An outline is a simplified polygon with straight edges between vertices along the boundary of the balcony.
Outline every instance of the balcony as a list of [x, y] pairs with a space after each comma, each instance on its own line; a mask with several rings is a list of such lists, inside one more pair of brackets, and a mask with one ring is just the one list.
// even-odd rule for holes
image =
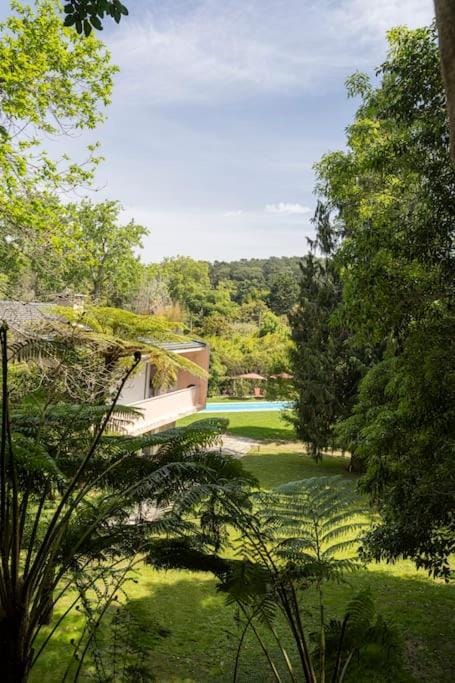
[[159, 428], [172, 423], [181, 418], [194, 413], [201, 409], [203, 406], [199, 397], [200, 391], [200, 387], [194, 386], [149, 398], [144, 400], [129, 404], [129, 407], [139, 410], [143, 413], [142, 418], [138, 416], [135, 421], [126, 425], [126, 432], [130, 435], [139, 435]]

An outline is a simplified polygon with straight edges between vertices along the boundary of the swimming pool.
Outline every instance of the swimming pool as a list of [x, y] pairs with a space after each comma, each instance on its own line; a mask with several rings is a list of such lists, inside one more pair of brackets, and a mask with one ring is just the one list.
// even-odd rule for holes
[[290, 401], [261, 401], [255, 402], [249, 402], [251, 401], [240, 402], [208, 403], [206, 408], [201, 413], [232, 412], [248, 412], [271, 411], [277, 411], [292, 407]]

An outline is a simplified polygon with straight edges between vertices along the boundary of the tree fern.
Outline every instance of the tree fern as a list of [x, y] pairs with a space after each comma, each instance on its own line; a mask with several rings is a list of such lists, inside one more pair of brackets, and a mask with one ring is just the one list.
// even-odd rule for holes
[[259, 514], [274, 540], [274, 552], [281, 561], [298, 565], [305, 565], [304, 574], [306, 580], [314, 570], [314, 578], [320, 581], [342, 577], [346, 571], [354, 570], [358, 566], [357, 547], [360, 533], [370, 525], [363, 515], [367, 512], [359, 499], [352, 482], [340, 476], [311, 478], [297, 482], [291, 482], [279, 487], [270, 495], [263, 498]]
[[199, 366], [191, 361], [183, 355], [174, 353], [163, 348], [162, 344], [171, 341], [185, 341], [185, 337], [175, 331], [175, 323], [170, 323], [165, 319], [158, 316], [142, 315], [116, 308], [110, 307], [88, 306], [82, 314], [69, 307], [54, 307], [56, 313], [74, 324], [82, 327], [85, 336], [94, 343], [99, 345], [105, 355], [117, 360], [125, 355], [131, 355], [132, 351], [136, 350], [147, 356], [156, 368], [155, 381], [159, 387], [174, 383], [179, 369], [186, 369], [194, 375], [202, 377], [206, 376], [206, 372]]
[[[150, 540], [165, 534], [193, 535], [205, 525], [212, 510], [213, 495], [233, 498], [236, 487], [243, 491], [249, 484], [239, 463], [226, 462], [222, 467], [223, 455], [218, 452], [216, 461], [209, 449], [216, 448], [224, 423], [211, 421], [193, 428], [173, 429], [169, 433], [131, 437], [108, 429], [117, 414], [128, 420], [133, 411], [116, 406], [121, 390], [141, 358], [135, 353], [117, 385], [113, 402], [105, 406], [104, 401], [81, 402], [77, 405], [68, 404], [65, 380], [78, 366], [72, 355], [61, 355], [34, 396], [21, 396], [21, 385], [10, 395], [7, 326], [0, 327], [1, 375], [0, 474], [0, 651], [5, 682], [20, 683], [26, 681], [33, 664], [43, 651], [43, 646], [33, 655], [34, 644], [42, 626], [50, 621], [55, 604], [74, 587], [74, 571], [90, 577], [94, 592], [109, 573], [114, 571], [115, 579], [112, 591], [105, 596], [102, 609], [88, 625], [93, 633], [127, 576], [129, 567], [151, 553]], [[83, 661], [93, 639], [91, 635], [84, 643], [75, 676], [79, 675]], [[85, 387], [77, 388], [77, 377], [71, 387], [79, 398], [91, 395]], [[141, 506], [156, 508], [161, 512], [151, 517], [141, 512]], [[186, 518], [180, 515], [176, 504], [183, 496]], [[91, 354], [78, 347], [76, 358]], [[74, 599], [73, 606], [85, 598], [82, 591]], [[139, 453], [150, 446], [155, 447], [147, 456]], [[63, 614], [50, 633], [55, 634]]]
[[[229, 519], [238, 532], [234, 560], [209, 551], [215, 545], [209, 535], [201, 534], [185, 541], [183, 537], [155, 540], [151, 560], [157, 567], [182, 568], [212, 572], [218, 579], [218, 589], [226, 596], [227, 604], [235, 604], [239, 608], [241, 631], [234, 675], [236, 680], [240, 663], [240, 652], [247, 630], [253, 630], [272, 670], [275, 680], [282, 681], [278, 669], [255, 624], [259, 621], [270, 630], [279, 648], [290, 680], [295, 681], [302, 679], [311, 683], [323, 683], [329, 673], [332, 683], [341, 683], [355, 660], [353, 655], [373, 645], [380, 648], [384, 662], [388, 662], [394, 671], [399, 667], [399, 649], [395, 630], [380, 617], [375, 617], [374, 603], [368, 593], [358, 594], [348, 605], [344, 621], [326, 620], [324, 596], [325, 582], [344, 580], [345, 574], [361, 568], [357, 553], [360, 536], [369, 526], [368, 511], [356, 492], [354, 483], [341, 477], [319, 477], [286, 484], [268, 493], [259, 492], [249, 495], [250, 505], [237, 506], [235, 498], [219, 499], [224, 506], [224, 523]], [[289, 628], [300, 662], [300, 675], [295, 673], [275, 629], [278, 612], [282, 615]], [[310, 633], [304, 619], [305, 591], [310, 589], [315, 590], [318, 597], [319, 628], [316, 634]], [[312, 652], [309, 642], [316, 639], [316, 647]]]
[[[338, 683], [342, 683], [355, 657], [367, 656], [375, 651], [374, 665], [376, 669], [380, 669], [385, 680], [393, 681], [397, 671], [401, 664], [401, 639], [396, 627], [384, 620], [382, 616], [377, 614], [374, 600], [369, 590], [364, 590], [353, 597], [347, 605], [344, 616], [341, 620], [332, 619], [325, 626], [325, 641], [328, 661], [332, 669], [330, 678]], [[321, 654], [318, 647], [315, 654]]]
[[[195, 552], [193, 539], [187, 543], [177, 539], [160, 540], [151, 560], [157, 566], [187, 567], [213, 572], [219, 580], [218, 589], [226, 595], [227, 602], [237, 605], [244, 618], [239, 650], [247, 629], [252, 629], [266, 654], [275, 679], [281, 680], [277, 669], [255, 625], [259, 621], [270, 629], [279, 647], [290, 679], [297, 680], [288, 656], [277, 635], [275, 625], [278, 613], [282, 615], [290, 630], [300, 662], [300, 676], [309, 683], [324, 682], [326, 672], [326, 630], [323, 588], [326, 581], [342, 580], [345, 574], [360, 567], [356, 552], [360, 533], [368, 526], [363, 503], [356, 493], [354, 483], [341, 477], [321, 477], [286, 484], [268, 493], [259, 492], [249, 495], [249, 505], [238, 505], [235, 497], [220, 498], [219, 502], [224, 508], [224, 524], [228, 518], [238, 533], [235, 549], [235, 559], [227, 559], [208, 551], [215, 546], [210, 536], [199, 535], [199, 549]], [[304, 625], [303, 613], [305, 590], [315, 589], [319, 597], [319, 644], [316, 654], [311, 654], [308, 629]], [[235, 677], [238, 672], [240, 651], [235, 664]]]
[[[77, 403], [84, 401], [110, 402], [117, 386], [127, 368], [133, 353], [155, 366], [154, 382], [160, 386], [169, 386], [174, 383], [180, 370], [185, 370], [198, 377], [207, 377], [206, 371], [186, 357], [166, 349], [162, 343], [170, 341], [185, 341], [185, 337], [175, 332], [172, 325], [160, 317], [139, 315], [119, 309], [104, 307], [89, 307], [82, 313], [67, 307], [53, 306], [51, 310], [53, 315], [28, 324], [26, 329], [16, 329], [11, 331], [8, 349], [9, 358], [23, 368], [28, 377], [29, 392], [30, 396], [40, 397], [44, 391]], [[113, 421], [113, 428], [121, 429], [122, 423]]]

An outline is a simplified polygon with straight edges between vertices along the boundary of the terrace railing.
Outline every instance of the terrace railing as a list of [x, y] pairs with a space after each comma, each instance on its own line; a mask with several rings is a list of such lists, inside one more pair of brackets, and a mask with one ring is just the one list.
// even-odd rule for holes
[[128, 405], [143, 414], [125, 425], [125, 430], [128, 434], [135, 435], [142, 434], [154, 430], [167, 424], [172, 423], [181, 418], [196, 412], [202, 407], [199, 397], [199, 388], [196, 386], [167, 393], [137, 402]]

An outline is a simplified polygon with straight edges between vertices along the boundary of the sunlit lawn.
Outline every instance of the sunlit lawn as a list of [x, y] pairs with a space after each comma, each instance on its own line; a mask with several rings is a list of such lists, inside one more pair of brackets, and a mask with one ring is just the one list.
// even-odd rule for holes
[[228, 432], [234, 435], [256, 439], [276, 442], [283, 441], [292, 441], [296, 438], [293, 428], [289, 422], [285, 420], [281, 411], [249, 411], [251, 412], [213, 413], [208, 413], [204, 415], [198, 414], [181, 420], [179, 424], [189, 424], [204, 417], [214, 417], [227, 418], [229, 422]]
[[[233, 617], [234, 610], [224, 605], [222, 597], [216, 593], [216, 580], [203, 574], [186, 572], [157, 572], [149, 568], [141, 568], [138, 583], [129, 585], [128, 592], [134, 611], [142, 626], [143, 641], [152, 647], [148, 663], [160, 683], [205, 683], [230, 681], [238, 634]], [[405, 561], [392, 566], [375, 566], [349, 579], [352, 587], [335, 585], [326, 588], [330, 615], [340, 615], [352, 591], [370, 586], [379, 610], [387, 619], [393, 619], [400, 628], [405, 642], [406, 670], [403, 675], [393, 677], [394, 681], [420, 681], [430, 683], [448, 683], [452, 681], [455, 662], [453, 647], [455, 640], [455, 591], [442, 583], [430, 580]], [[259, 452], [244, 458], [244, 465], [257, 476], [262, 486], [268, 488], [283, 482], [316, 475], [341, 473], [347, 476], [346, 463], [342, 458], [327, 457], [322, 464], [316, 464], [295, 444], [277, 446], [263, 445]], [[76, 616], [71, 616], [63, 632], [33, 673], [33, 681], [56, 682], [60, 680], [69, 653], [68, 640], [76, 634], [79, 623]], [[255, 640], [251, 638], [246, 642], [241, 661], [240, 681], [247, 683], [273, 680]], [[379, 683], [385, 679], [369, 672], [346, 679], [352, 683]], [[308, 621], [312, 621], [316, 606], [314, 596], [307, 592]], [[257, 418], [265, 414], [250, 414], [246, 417], [258, 428], [268, 426], [263, 422], [258, 425]], [[269, 424], [269, 429], [280, 429], [279, 414], [271, 413], [275, 422]], [[242, 415], [236, 414], [232, 420], [233, 429], [241, 428]], [[169, 634], [157, 639], [158, 626]]]

